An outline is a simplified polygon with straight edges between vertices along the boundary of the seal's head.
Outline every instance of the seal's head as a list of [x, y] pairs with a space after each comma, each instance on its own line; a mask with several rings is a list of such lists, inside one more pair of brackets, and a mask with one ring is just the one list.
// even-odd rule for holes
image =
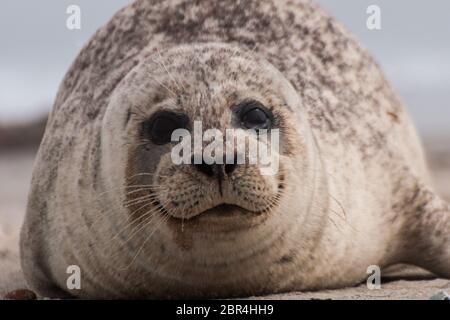
[[[269, 63], [251, 52], [220, 44], [175, 47], [165, 52], [151, 52], [127, 76], [113, 94], [104, 119], [102, 135], [103, 176], [109, 186], [115, 186], [123, 191], [111, 201], [117, 203], [117, 214], [127, 218], [133, 222], [135, 233], [141, 232], [145, 238], [152, 234], [145, 246], [162, 244], [176, 248], [170, 253], [180, 259], [179, 250], [192, 253], [191, 257], [207, 263], [222, 259], [232, 266], [234, 256], [244, 259], [257, 250], [267, 246], [261, 239], [275, 241], [292, 228], [307, 227], [308, 223], [318, 218], [308, 216], [309, 208], [314, 205], [318, 163], [314, 144], [300, 100], [291, 84]], [[207, 134], [215, 129], [224, 134], [224, 161], [207, 162], [196, 149], [199, 137], [204, 156], [209, 146]], [[251, 141], [259, 141], [258, 148], [265, 144], [270, 156], [267, 164], [250, 160]], [[172, 141], [174, 130], [186, 133], [181, 140], [188, 144]], [[259, 138], [262, 132], [268, 132], [267, 139], [262, 142]], [[191, 164], [173, 159], [176, 154], [188, 162], [192, 159]], [[218, 254], [224, 247], [229, 254], [226, 258]], [[179, 146], [192, 147], [179, 152]], [[229, 246], [229, 241], [237, 241], [237, 245]], [[278, 131], [276, 138], [269, 133]]]

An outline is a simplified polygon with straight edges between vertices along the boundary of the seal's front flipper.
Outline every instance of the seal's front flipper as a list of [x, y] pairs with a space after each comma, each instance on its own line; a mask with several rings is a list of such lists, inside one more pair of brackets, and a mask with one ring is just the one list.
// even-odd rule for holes
[[407, 262], [424, 268], [441, 277], [450, 278], [450, 206], [430, 189], [417, 183], [414, 196], [411, 200], [411, 206], [405, 216], [406, 220], [404, 224], [405, 242], [403, 247]]

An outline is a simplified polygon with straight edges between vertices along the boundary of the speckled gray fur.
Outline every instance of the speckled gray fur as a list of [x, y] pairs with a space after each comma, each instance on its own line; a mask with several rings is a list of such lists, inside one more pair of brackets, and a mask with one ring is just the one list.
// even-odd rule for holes
[[[29, 285], [41, 295], [56, 297], [72, 296], [88, 298], [220, 297], [245, 296], [286, 291], [334, 288], [357, 284], [365, 279], [367, 267], [372, 264], [384, 266], [402, 262], [422, 266], [444, 277], [450, 277], [450, 208], [433, 191], [419, 139], [405, 110], [376, 64], [338, 22], [309, 0], [194, 0], [139, 0], [122, 10], [104, 27], [100, 29], [83, 49], [68, 72], [59, 90], [35, 166], [26, 219], [22, 232], [22, 266]], [[286, 193], [294, 195], [262, 220], [241, 222], [248, 228], [242, 231], [236, 221], [226, 232], [210, 221], [187, 224], [186, 230], [163, 223], [134, 264], [126, 264], [143, 243], [144, 235], [123, 252], [111, 243], [115, 230], [110, 226], [130, 215], [121, 202], [124, 194], [114, 190], [124, 186], [132, 174], [145, 170], [166, 177], [169, 172], [174, 177], [155, 181], [175, 192], [184, 173], [162, 163], [166, 149], [136, 150], [136, 106], [144, 119], [171, 91], [175, 91], [178, 107], [212, 127], [227, 125], [227, 101], [239, 98], [235, 91], [260, 95], [283, 120], [282, 156]], [[82, 290], [70, 290], [65, 286], [67, 265], [78, 264], [82, 270]], [[254, 168], [239, 173], [252, 186], [269, 188], [270, 183], [259, 178]], [[255, 206], [271, 194], [248, 194]], [[169, 70], [162, 67], [154, 61], [163, 61]]]

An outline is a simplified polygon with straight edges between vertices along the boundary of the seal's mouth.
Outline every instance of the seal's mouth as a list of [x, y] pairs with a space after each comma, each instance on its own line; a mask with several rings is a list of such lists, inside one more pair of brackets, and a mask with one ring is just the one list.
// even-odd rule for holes
[[160, 208], [160, 212], [168, 218], [167, 222], [169, 226], [177, 228], [181, 227], [183, 231], [192, 230], [196, 230], [197, 233], [206, 230], [217, 232], [236, 232], [240, 230], [244, 231], [254, 227], [262, 223], [267, 220], [274, 206], [275, 205], [269, 206], [260, 211], [253, 210], [249, 208], [245, 208], [237, 204], [233, 204], [222, 202], [216, 205], [195, 213], [195, 214], [188, 216], [182, 213], [180, 214], [174, 214], [162, 205], [160, 201], [156, 198], [153, 202], [153, 205]]
[[259, 202], [247, 200], [244, 196], [245, 201], [241, 199], [226, 199], [211, 199], [213, 203], [203, 203], [198, 200], [192, 204], [180, 204], [176, 198], [172, 199], [165, 199], [165, 201], [160, 201], [159, 194], [150, 189], [153, 200], [153, 204], [163, 215], [168, 216], [175, 221], [179, 220], [183, 222], [203, 217], [207, 220], [214, 220], [223, 221], [223, 218], [240, 218], [237, 220], [247, 219], [251, 220], [259, 216], [267, 215], [275, 210], [272, 210], [278, 206], [284, 190], [284, 179], [281, 175], [278, 182], [278, 189], [275, 195], [263, 202], [259, 197]]
[[267, 205], [260, 206], [260, 208], [251, 208], [245, 205], [241, 205], [236, 203], [220, 202], [212, 206], [200, 208], [194, 212], [187, 212], [167, 207], [159, 200], [157, 196], [152, 200], [155, 207], [158, 207], [163, 214], [167, 215], [176, 220], [185, 221], [200, 217], [216, 218], [221, 217], [223, 218], [238, 217], [249, 219], [256, 216], [264, 215], [270, 212], [274, 207], [278, 206], [278, 201], [281, 197], [281, 187], [276, 196], [270, 201], [268, 201]]
[[269, 211], [271, 207], [270, 206], [260, 211], [248, 209], [243, 207], [236, 204], [225, 203], [225, 202], [203, 210], [198, 212], [191, 216], [187, 216], [182, 214], [178, 215], [171, 214], [171, 212], [162, 206], [158, 200], [155, 200], [155, 205], [163, 208], [163, 212], [168, 215], [174, 220], [177, 220], [185, 222], [189, 220], [194, 220], [200, 217], [207, 217], [212, 219], [217, 218], [236, 218], [238, 217], [251, 219], [252, 217], [259, 216]]
[[201, 214], [201, 215], [215, 213], [223, 215], [230, 214], [237, 211], [239, 213], [258, 213], [249, 210], [237, 205], [231, 204], [223, 203], [198, 213]]
[[237, 205], [225, 203], [220, 204], [215, 206], [199, 212], [195, 214], [195, 215], [191, 217], [187, 217], [171, 215], [172, 219], [183, 220], [187, 220], [202, 216], [217, 217], [224, 217], [243, 216], [253, 214], [258, 214], [261, 212], [252, 211]]
[[178, 231], [180, 227], [186, 235], [190, 232], [188, 231], [201, 233], [205, 232], [210, 233], [214, 233], [247, 231], [252, 228], [264, 222], [269, 216], [266, 211], [256, 212], [237, 205], [225, 203], [222, 203], [208, 209], [204, 210], [189, 218], [171, 215], [168, 221], [168, 225], [174, 228]]
[[[203, 202], [198, 196], [186, 203], [178, 201], [177, 197], [172, 198], [166, 197], [164, 201], [160, 199], [160, 195], [156, 192], [152, 188], [148, 190], [152, 196], [153, 206], [163, 215], [183, 222], [199, 217], [203, 217], [208, 220], [215, 219], [219, 221], [230, 218], [250, 219], [251, 220], [258, 216], [269, 214], [278, 206], [283, 195], [284, 185], [284, 176], [280, 175], [278, 179], [278, 189], [276, 194], [267, 199], [263, 198], [258, 198], [258, 194], [252, 194], [254, 199], [240, 194], [234, 198], [226, 195], [221, 199], [209, 199], [208, 203]], [[143, 204], [140, 201], [138, 205]]]

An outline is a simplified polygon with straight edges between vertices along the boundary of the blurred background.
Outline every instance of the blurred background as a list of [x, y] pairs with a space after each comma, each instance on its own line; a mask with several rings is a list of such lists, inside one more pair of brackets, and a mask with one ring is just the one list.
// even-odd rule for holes
[[[0, 6], [0, 204], [0, 230], [15, 229], [22, 219], [32, 167], [33, 159], [44, 128], [46, 116], [51, 107], [59, 85], [65, 73], [83, 45], [118, 9], [128, 4], [131, 0], [41, 0], [37, 1], [21, 0], [2, 0]], [[407, 106], [424, 140], [438, 185], [445, 195], [450, 195], [449, 155], [450, 119], [450, 0], [421, 1], [403, 0], [319, 0], [326, 10], [339, 19], [373, 55], [381, 66]], [[369, 31], [366, 26], [367, 7], [374, 4], [381, 8], [381, 30]], [[66, 29], [67, 7], [74, 4], [81, 8], [81, 30]]]

